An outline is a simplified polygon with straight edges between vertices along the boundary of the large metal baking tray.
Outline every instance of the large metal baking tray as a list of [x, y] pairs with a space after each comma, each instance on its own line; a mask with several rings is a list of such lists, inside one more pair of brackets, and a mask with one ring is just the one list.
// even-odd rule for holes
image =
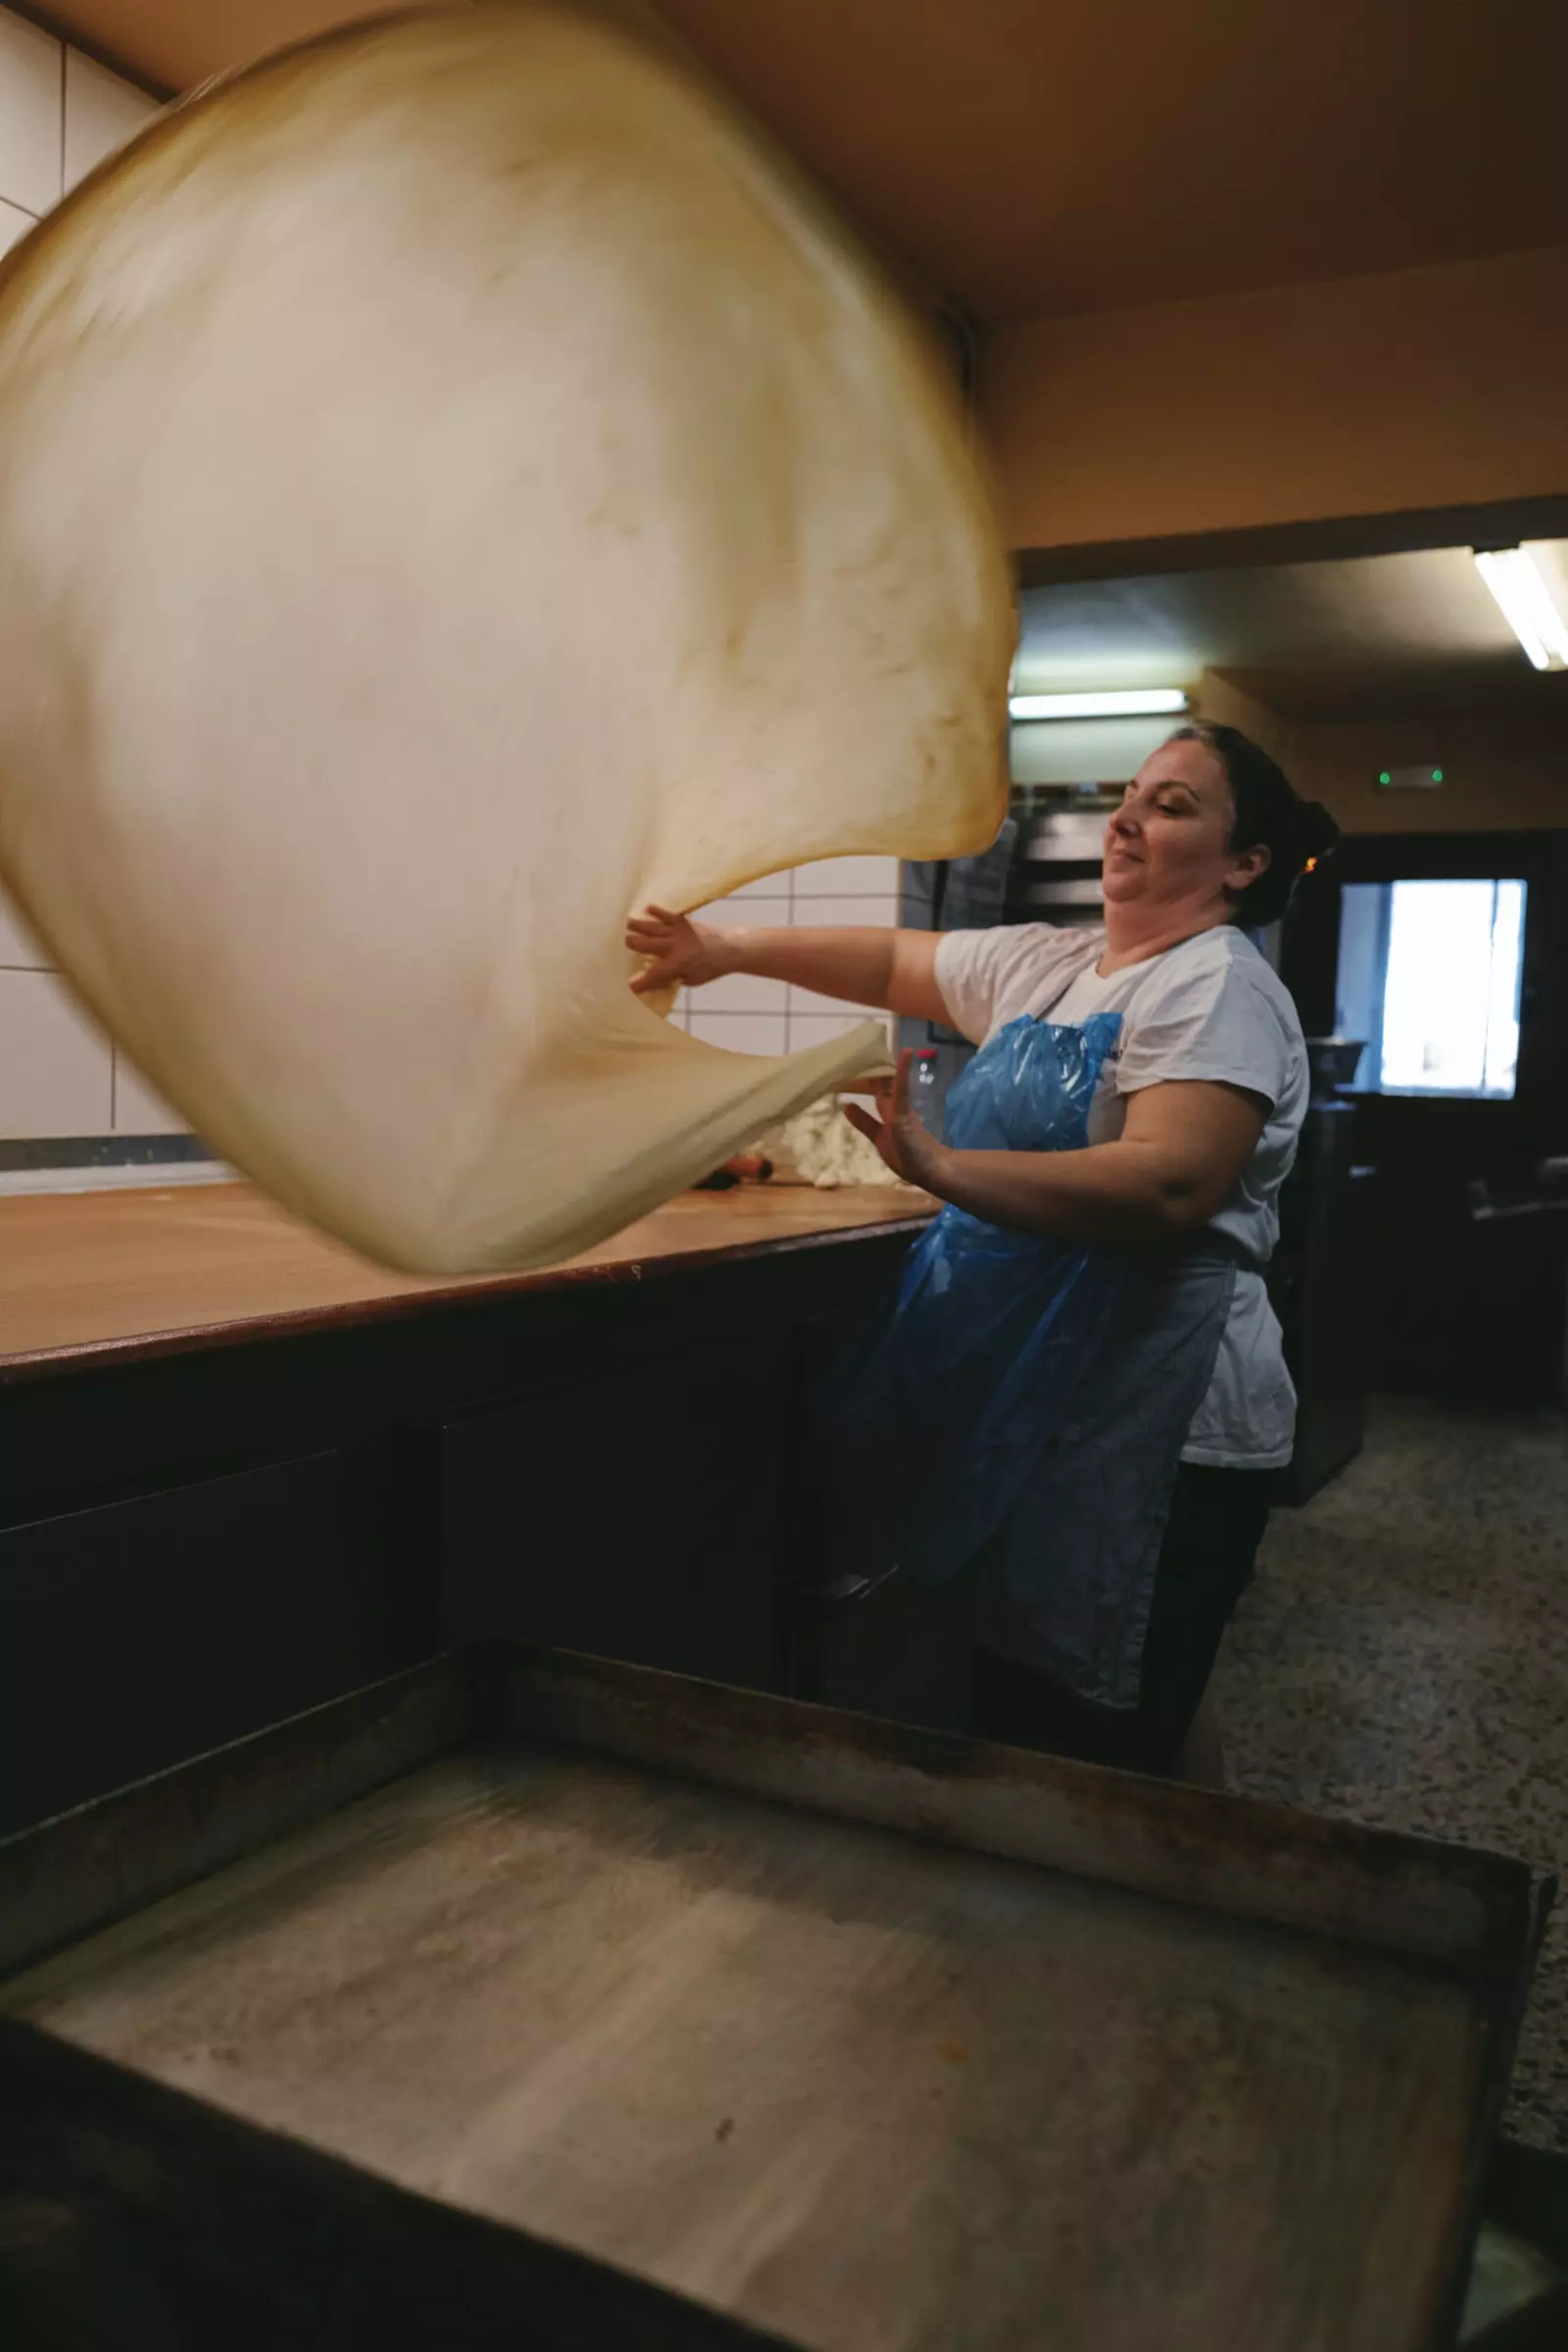
[[1449, 2342], [1488, 2146], [1547, 1890], [1510, 1860], [564, 1653], [485, 1643], [329, 1705], [10, 1839], [0, 1858], [0, 2168], [10, 2197], [0, 2246], [13, 2342], [189, 2347], [425, 2345], [440, 2351], [783, 2345], [822, 2352], [1420, 2352]]

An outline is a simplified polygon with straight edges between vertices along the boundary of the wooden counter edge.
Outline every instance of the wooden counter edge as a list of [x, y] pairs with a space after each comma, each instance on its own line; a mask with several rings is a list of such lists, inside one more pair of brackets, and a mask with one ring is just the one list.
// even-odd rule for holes
[[856, 1243], [872, 1236], [915, 1236], [929, 1224], [939, 1202], [911, 1206], [908, 1214], [811, 1233], [784, 1235], [683, 1251], [661, 1251], [638, 1257], [587, 1264], [572, 1263], [488, 1278], [463, 1277], [429, 1289], [281, 1310], [277, 1314], [244, 1317], [73, 1343], [57, 1348], [0, 1353], [0, 1388], [42, 1378], [211, 1348], [227, 1348], [435, 1312], [523, 1295], [589, 1286], [633, 1284], [722, 1264]]

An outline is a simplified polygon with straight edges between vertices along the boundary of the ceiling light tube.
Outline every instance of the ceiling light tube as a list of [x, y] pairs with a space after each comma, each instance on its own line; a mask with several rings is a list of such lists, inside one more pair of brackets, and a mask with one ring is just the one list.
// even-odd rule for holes
[[1492, 551], [1472, 551], [1477, 569], [1533, 665], [1539, 670], [1568, 669], [1568, 619], [1558, 608], [1546, 582], [1528, 550], [1522, 547]]
[[1162, 688], [1119, 691], [1013, 695], [1009, 699], [1009, 716], [1017, 721], [1165, 715], [1184, 712], [1190, 705], [1184, 690]]

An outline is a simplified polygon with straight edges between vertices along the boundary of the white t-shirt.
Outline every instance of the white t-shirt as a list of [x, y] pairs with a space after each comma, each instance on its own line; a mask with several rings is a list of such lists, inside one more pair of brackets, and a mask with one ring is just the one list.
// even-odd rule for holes
[[1120, 1011], [1123, 1021], [1116, 1052], [1106, 1062], [1089, 1117], [1090, 1144], [1113, 1140], [1122, 1132], [1126, 1095], [1165, 1081], [1223, 1081], [1261, 1096], [1271, 1106], [1258, 1147], [1211, 1226], [1241, 1245], [1250, 1262], [1240, 1269], [1210, 1389], [1190, 1429], [1183, 1459], [1212, 1466], [1259, 1469], [1286, 1465], [1293, 1450], [1296, 1399], [1261, 1272], [1278, 1239], [1278, 1192], [1293, 1163], [1310, 1090], [1304, 1046], [1295, 1004], [1268, 963], [1245, 935], [1228, 924], [1207, 930], [1157, 956], [1102, 979], [1095, 968], [1105, 947], [1105, 932], [1038, 924], [944, 934], [936, 947], [936, 978], [954, 1025], [979, 1045], [1012, 1018], [1036, 1014], [1076, 1024], [1095, 1011]]

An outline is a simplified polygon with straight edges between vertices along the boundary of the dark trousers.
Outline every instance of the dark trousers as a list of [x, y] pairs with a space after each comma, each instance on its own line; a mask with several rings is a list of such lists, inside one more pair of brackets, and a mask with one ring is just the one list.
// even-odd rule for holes
[[1169, 1770], [1195, 1718], [1214, 1664], [1225, 1628], [1249, 1581], [1281, 1473], [1217, 1468], [1182, 1463], [1158, 1561], [1144, 1652], [1139, 1704], [1131, 1709], [1093, 1705], [1038, 1671], [980, 1648], [975, 1653], [968, 1728], [975, 1736], [1130, 1770], [1157, 1773]]

